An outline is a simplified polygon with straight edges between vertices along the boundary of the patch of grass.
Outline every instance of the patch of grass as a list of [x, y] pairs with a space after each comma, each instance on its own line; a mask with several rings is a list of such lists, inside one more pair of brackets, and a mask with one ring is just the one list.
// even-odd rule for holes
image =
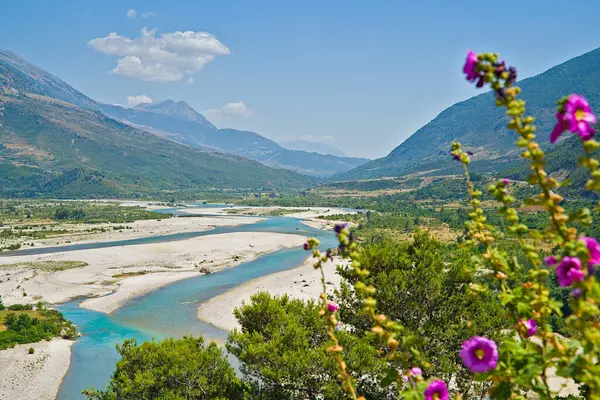
[[38, 318], [43, 321], [44, 317], [38, 310], [31, 310], [15, 311], [6, 309], [4, 310], [0, 310], [0, 332], [5, 330], [6, 332], [7, 328], [4, 324], [5, 316], [11, 313], [16, 314], [17, 316], [21, 314], [26, 314], [31, 318]]
[[283, 215], [298, 213], [303, 212], [310, 211], [310, 209], [275, 209], [277, 210], [272, 210], [263, 215], [272, 216], [285, 216]]
[[177, 265], [173, 265], [167, 264], [165, 265], [158, 266], [161, 268], [168, 269], [181, 269], [182, 267]]
[[318, 216], [317, 219], [333, 221], [340, 221], [349, 222], [362, 223], [364, 222], [366, 218], [363, 214], [358, 213], [354, 213], [352, 214], [338, 214], [323, 216]]
[[225, 211], [228, 214], [248, 214], [249, 210], [250, 209], [245, 209], [239, 208], [241, 209], [229, 209]]
[[121, 279], [129, 277], [140, 276], [144, 275], [150, 272], [151, 271], [139, 271], [135, 272], [127, 272], [114, 275], [112, 275], [112, 277], [117, 279]]
[[[144, 275], [149, 273], [162, 272], [160, 271], [154, 270], [148, 271], [150, 270], [140, 270], [142, 271], [125, 272], [113, 275], [112, 276], [112, 277], [117, 279], [121, 279], [129, 277], [138, 276]], [[170, 269], [178, 269], [182, 268], [181, 266], [167, 265], [161, 265], [163, 266], [159, 266], [159, 268]]]
[[0, 269], [10, 269], [25, 268], [49, 272], [56, 272], [65, 270], [85, 267], [89, 265], [88, 263], [80, 261], [59, 261], [49, 260], [47, 261], [37, 261], [16, 263], [12, 264], [8, 264], [0, 265]]

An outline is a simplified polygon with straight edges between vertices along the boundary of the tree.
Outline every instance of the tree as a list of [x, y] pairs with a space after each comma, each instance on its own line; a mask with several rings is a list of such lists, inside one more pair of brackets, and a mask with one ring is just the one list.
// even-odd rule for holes
[[6, 326], [7, 330], [14, 330], [16, 331], [18, 327], [18, 320], [16, 314], [12, 313], [9, 313], [5, 316], [4, 321], [4, 325]]
[[[376, 287], [377, 312], [385, 314], [389, 319], [401, 323], [409, 333], [421, 339], [417, 347], [432, 365], [426, 373], [447, 379], [455, 378], [465, 398], [471, 383], [472, 374], [463, 365], [458, 355], [462, 342], [474, 335], [487, 336], [501, 341], [500, 332], [506, 325], [503, 309], [493, 293], [482, 293], [472, 297], [467, 291], [471, 277], [463, 269], [470, 261], [470, 255], [464, 250], [446, 251], [441, 243], [422, 231], [416, 231], [413, 236], [413, 242], [398, 244], [387, 240], [365, 245], [360, 253], [360, 263], [368, 268], [371, 274], [364, 281]], [[340, 306], [340, 320], [352, 327], [354, 332], [360, 334], [370, 329], [371, 323], [361, 311], [361, 302], [351, 287], [356, 281], [356, 277], [347, 269], [341, 269], [341, 274], [350, 284], [343, 284], [335, 297]]]
[[242, 392], [240, 382], [224, 355], [222, 350], [213, 342], [206, 344], [203, 338], [185, 337], [181, 339], [170, 338], [159, 342], [145, 342], [139, 345], [135, 339], [127, 340], [121, 345], [116, 345], [121, 358], [105, 391], [92, 390], [83, 392], [89, 399], [100, 400], [157, 399], [167, 400], [219, 400], [242, 399]]
[[1, 296], [0, 297], [0, 311], [4, 310], [5, 308], [4, 304], [3, 304]]
[[[279, 297], [273, 297], [265, 291], [252, 296], [250, 303], [235, 309], [234, 313], [242, 328], [231, 332], [227, 342], [227, 350], [238, 358], [245, 381], [252, 390], [252, 398], [258, 398], [267, 400], [338, 399], [344, 398], [344, 394], [336, 378], [336, 364], [327, 349], [332, 343], [327, 334], [324, 319], [319, 316], [319, 308], [313, 301], [305, 302], [290, 298], [286, 295]], [[377, 355], [373, 347], [366, 341], [340, 329], [338, 333], [345, 350], [344, 356], [350, 371], [356, 379], [360, 392], [370, 399], [387, 399], [391, 390], [378, 388], [378, 378], [385, 364]]]

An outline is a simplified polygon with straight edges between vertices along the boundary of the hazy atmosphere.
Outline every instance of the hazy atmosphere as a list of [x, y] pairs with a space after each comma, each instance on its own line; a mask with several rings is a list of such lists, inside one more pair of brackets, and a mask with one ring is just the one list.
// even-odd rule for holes
[[[540, 73], [552, 66], [596, 47], [600, 29], [592, 12], [577, 12], [577, 39], [555, 27], [567, 22], [560, 11], [564, 1], [504, 1], [500, 11], [511, 14], [500, 28], [489, 22], [488, 14], [499, 7], [494, 2], [378, 2], [373, 4], [339, 1], [309, 1], [297, 3], [217, 1], [179, 1], [175, 4], [152, 1], [105, 1], [101, 3], [74, 1], [42, 2], [27, 1], [6, 2], [2, 13], [9, 16], [0, 27], [3, 48], [11, 50], [59, 76], [96, 100], [128, 106], [138, 101], [184, 100], [219, 127], [250, 130], [277, 141], [300, 139], [333, 144], [351, 156], [373, 158], [381, 157], [448, 106], [475, 94], [474, 89], [463, 85], [455, 67], [467, 49], [494, 50], [519, 63], [522, 78]], [[592, 0], [577, 2], [577, 10], [592, 10], [597, 3]]]
[[597, 1], [417, 1], [107, 1], [5, 1], [0, 28], [0, 400], [600, 400], [600, 140], [600, 30]]

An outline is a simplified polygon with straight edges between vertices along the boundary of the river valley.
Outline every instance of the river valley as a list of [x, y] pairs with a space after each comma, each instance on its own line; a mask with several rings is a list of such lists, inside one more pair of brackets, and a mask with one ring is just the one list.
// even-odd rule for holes
[[[64, 303], [57, 307], [66, 317], [75, 323], [82, 336], [72, 345], [70, 365], [58, 392], [57, 399], [62, 400], [83, 399], [82, 390], [92, 387], [104, 388], [119, 358], [114, 346], [126, 339], [134, 338], [139, 341], [150, 340], [160, 340], [170, 336], [199, 335], [222, 344], [226, 341], [227, 332], [196, 318], [198, 306], [209, 300], [251, 280], [302, 265], [308, 254], [298, 245], [263, 254], [252, 260], [208, 274], [198, 275], [177, 281], [126, 301], [110, 314], [82, 307], [83, 298]], [[209, 230], [187, 232], [112, 242], [90, 243], [24, 250], [9, 254], [36, 256], [68, 251], [81, 254], [92, 249], [109, 249], [148, 244], [189, 240], [192, 238], [226, 234], [256, 233], [299, 235], [303, 241], [305, 237], [319, 237], [323, 247], [331, 247], [336, 243], [333, 233], [312, 228], [303, 223], [301, 219], [289, 217], [262, 217], [259, 221], [236, 226], [224, 226]], [[193, 210], [209, 217], [220, 217], [211, 213], [210, 206], [202, 206]], [[160, 212], [189, 215], [189, 210], [164, 209]], [[230, 308], [222, 312], [230, 313]]]

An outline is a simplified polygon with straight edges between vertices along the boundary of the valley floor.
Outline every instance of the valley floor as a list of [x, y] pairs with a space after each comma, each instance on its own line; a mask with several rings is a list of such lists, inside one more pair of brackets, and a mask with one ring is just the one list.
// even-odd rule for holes
[[[40, 255], [26, 255], [0, 259], [0, 294], [5, 304], [43, 302], [54, 304], [62, 303], [77, 297], [93, 297], [83, 303], [84, 307], [104, 312], [112, 312], [123, 302], [174, 281], [236, 265], [254, 259], [263, 253], [275, 251], [282, 248], [302, 245], [306, 238], [299, 235], [258, 232], [238, 232], [198, 237], [184, 240], [72, 251]], [[48, 262], [55, 269], [64, 265], [64, 270], [47, 269]]]
[[[68, 251], [38, 255], [19, 255], [18, 251], [3, 257], [0, 253], [0, 295], [5, 304], [45, 302], [52, 304], [59, 304], [78, 297], [89, 297], [80, 306], [97, 311], [111, 313], [127, 301], [173, 282], [230, 267], [253, 260], [263, 254], [285, 248], [300, 246], [307, 240], [303, 235], [263, 232], [237, 232], [202, 236], [176, 241]], [[60, 339], [21, 346], [0, 352], [2, 371], [0, 375], [0, 399], [54, 399], [61, 381], [68, 369], [72, 342]], [[314, 218], [319, 215], [340, 214], [341, 210], [329, 209], [307, 210], [249, 209], [244, 207], [235, 210], [225, 209], [210, 209], [214, 217], [180, 217], [158, 220], [143, 220], [125, 224], [131, 229], [110, 229], [90, 235], [88, 231], [71, 234], [58, 238], [37, 240], [34, 248], [121, 240], [207, 230], [215, 227], [249, 224], [262, 220], [259, 215], [283, 215], [301, 218]], [[204, 304], [201, 308], [207, 314], [206, 321], [229, 330], [235, 325], [231, 311], [258, 290], [267, 289], [274, 294], [289, 293], [292, 297], [317, 299], [320, 292], [320, 276], [308, 260], [302, 267], [261, 278], [226, 293]], [[332, 262], [326, 266], [330, 289], [340, 283]], [[190, 214], [206, 210], [186, 209]], [[29, 346], [36, 350], [32, 355], [27, 354]], [[233, 213], [255, 216], [239, 217]]]

